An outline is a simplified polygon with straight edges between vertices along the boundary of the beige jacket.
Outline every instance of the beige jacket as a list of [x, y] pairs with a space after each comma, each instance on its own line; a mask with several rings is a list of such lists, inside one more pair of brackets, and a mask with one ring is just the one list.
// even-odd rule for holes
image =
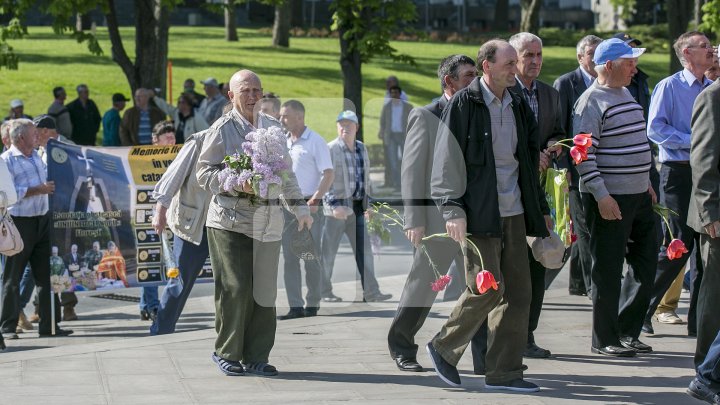
[[189, 242], [198, 245], [202, 242], [204, 227], [211, 196], [211, 194], [200, 187], [195, 174], [196, 163], [207, 131], [203, 131], [186, 138], [185, 143], [179, 153], [155, 187], [153, 197], [168, 209], [167, 216], [167, 224], [174, 234]]
[[[246, 135], [256, 129], [233, 108], [217, 120], [207, 132], [197, 163], [197, 180], [201, 187], [213, 195], [208, 209], [206, 227], [241, 233], [262, 242], [279, 241], [282, 235], [284, 221], [280, 204], [272, 201], [267, 205], [261, 200], [252, 205], [247, 198], [236, 197], [222, 191], [218, 176], [223, 167], [223, 159], [229, 154], [242, 153], [242, 145]], [[288, 207], [298, 218], [310, 214], [293, 172], [289, 171], [287, 177], [282, 186], [283, 197], [288, 201], [295, 201], [296, 205]], [[281, 125], [276, 119], [259, 112], [257, 128], [265, 128]], [[293, 166], [289, 154], [286, 150], [284, 154], [289, 167]]]

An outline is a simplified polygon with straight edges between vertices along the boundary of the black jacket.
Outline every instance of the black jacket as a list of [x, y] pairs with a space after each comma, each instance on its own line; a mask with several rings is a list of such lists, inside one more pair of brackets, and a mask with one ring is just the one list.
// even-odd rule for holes
[[[431, 182], [431, 194], [439, 203], [445, 220], [467, 217], [467, 232], [476, 236], [502, 237], [502, 228], [497, 191], [497, 184], [489, 110], [485, 104], [478, 77], [466, 88], [455, 94], [444, 109], [436, 143]], [[549, 235], [542, 215], [550, 212], [539, 182], [539, 164], [538, 127], [532, 111], [524, 99], [511, 92], [513, 110], [516, 124], [518, 141], [515, 155], [519, 163], [519, 181], [527, 235], [545, 237]]]
[[78, 145], [87, 145], [94, 146], [96, 143], [96, 136], [100, 126], [102, 119], [96, 105], [93, 100], [89, 99], [84, 107], [79, 99], [76, 99], [67, 105], [67, 107], [73, 127], [71, 139]]

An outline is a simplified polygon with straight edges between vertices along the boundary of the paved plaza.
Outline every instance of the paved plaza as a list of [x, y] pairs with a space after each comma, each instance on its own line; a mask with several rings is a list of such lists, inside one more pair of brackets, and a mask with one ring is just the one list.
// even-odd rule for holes
[[[587, 297], [567, 296], [567, 267], [563, 270], [548, 291], [535, 340], [554, 354], [546, 360], [524, 359], [529, 368], [524, 376], [542, 387], [541, 393], [530, 395], [484, 391], [484, 377], [473, 375], [469, 348], [459, 365], [463, 388], [451, 388], [437, 379], [425, 350], [420, 351], [418, 359], [427, 372], [415, 373], [400, 372], [388, 355], [386, 337], [410, 263], [408, 246], [391, 247], [375, 261], [382, 291], [394, 294], [392, 301], [380, 304], [348, 303], [359, 295], [352, 268], [349, 247], [344, 243], [338, 256], [335, 293], [346, 301], [322, 306], [318, 317], [279, 321], [276, 342], [270, 361], [281, 371], [279, 377], [265, 378], [253, 376], [229, 377], [222, 375], [210, 358], [214, 341], [212, 284], [201, 284], [195, 288], [178, 326], [179, 334], [148, 337], [149, 322], [139, 321], [137, 303], [81, 295], [78, 310], [80, 320], [61, 324], [76, 331], [73, 336], [62, 338], [38, 338], [35, 332], [21, 334], [19, 340], [7, 341], [8, 350], [0, 355], [0, 404], [224, 404], [228, 403], [389, 404], [686, 404], [699, 403], [683, 393], [693, 375], [692, 360], [696, 340], [686, 337], [686, 325], [655, 325], [656, 336], [641, 336], [656, 352], [626, 360], [590, 354], [591, 305]], [[438, 302], [417, 338], [422, 346], [438, 331], [452, 304]], [[285, 292], [278, 291], [279, 315], [287, 311]], [[688, 294], [684, 291], [679, 312], [684, 319], [687, 308]], [[116, 292], [129, 298], [139, 295], [139, 289]]]

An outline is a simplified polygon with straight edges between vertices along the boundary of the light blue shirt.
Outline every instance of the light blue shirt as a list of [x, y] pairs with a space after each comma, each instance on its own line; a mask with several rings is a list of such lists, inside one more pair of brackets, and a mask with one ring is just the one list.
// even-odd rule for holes
[[25, 217], [41, 216], [48, 212], [49, 208], [48, 194], [37, 195], [26, 197], [27, 189], [40, 185], [47, 181], [47, 168], [38, 154], [34, 149], [32, 155], [27, 157], [13, 144], [8, 150], [0, 156], [6, 161], [9, 171], [13, 179], [17, 194], [17, 202], [9, 207], [8, 211], [12, 216]]
[[659, 146], [659, 162], [689, 161], [690, 155], [691, 133], [691, 118], [693, 106], [696, 98], [705, 87], [713, 83], [704, 76], [702, 84], [688, 69], [684, 69], [659, 82], [653, 91], [649, 108], [647, 133], [650, 140]]

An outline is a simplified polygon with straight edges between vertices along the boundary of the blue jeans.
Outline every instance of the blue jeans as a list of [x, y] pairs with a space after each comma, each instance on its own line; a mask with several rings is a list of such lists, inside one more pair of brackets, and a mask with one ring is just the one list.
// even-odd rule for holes
[[[297, 233], [297, 222], [294, 215], [285, 210], [285, 227], [282, 237], [282, 246], [284, 262], [284, 282], [290, 308], [303, 308], [303, 304], [300, 260], [292, 251], [292, 241]], [[314, 260], [304, 260], [305, 266], [307, 293], [306, 299], [307, 307], [319, 307], [321, 297], [320, 293], [322, 273], [323, 273], [320, 245], [324, 220], [324, 216], [321, 209], [312, 215], [313, 223], [310, 231], [315, 247], [315, 252], [318, 257]]]
[[158, 292], [158, 288], [159, 287], [156, 286], [142, 287], [142, 294], [141, 294], [139, 307], [141, 311], [153, 312], [158, 309], [159, 305]]
[[326, 216], [322, 239], [322, 260], [324, 272], [321, 291], [323, 297], [328, 297], [332, 295], [332, 276], [335, 259], [343, 233], [348, 237], [355, 257], [357, 268], [365, 296], [380, 294], [379, 286], [374, 271], [373, 257], [361, 202], [357, 201], [353, 203], [353, 213], [344, 220], [340, 220], [333, 217]]
[[153, 335], [170, 334], [175, 332], [175, 327], [190, 293], [199, 274], [209, 255], [207, 236], [207, 231], [205, 228], [200, 245], [196, 245], [177, 236], [174, 237], [173, 251], [183, 284], [182, 290], [178, 296], [173, 296], [166, 286], [159, 304], [159, 308], [156, 319], [151, 326], [149, 334]]
[[21, 277], [20, 284], [20, 310], [22, 311], [30, 301], [35, 285], [30, 266], [27, 266], [24, 271]]
[[711, 345], [703, 362], [697, 367], [697, 379], [704, 383], [705, 385], [713, 387], [716, 391], [720, 385], [720, 334], [719, 332], [715, 339]]

